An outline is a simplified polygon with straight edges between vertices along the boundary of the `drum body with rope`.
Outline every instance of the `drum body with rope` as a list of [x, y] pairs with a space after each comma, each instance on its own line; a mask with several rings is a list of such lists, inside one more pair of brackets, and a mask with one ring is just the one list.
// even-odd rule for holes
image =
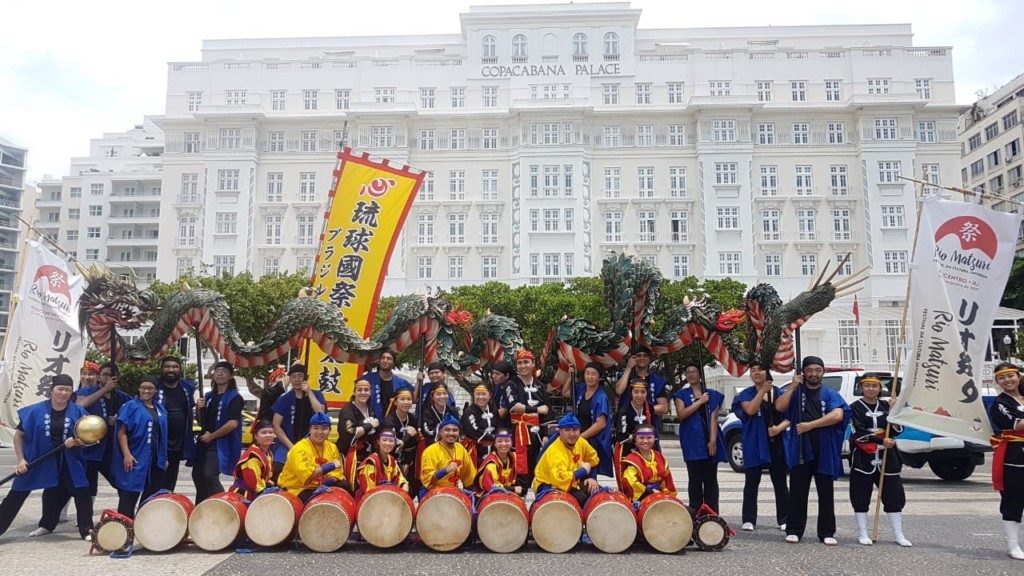
[[380, 485], [365, 493], [358, 503], [357, 522], [361, 537], [374, 547], [381, 548], [390, 548], [404, 541], [411, 532], [416, 516], [416, 510], [412, 499], [406, 491], [396, 486], [388, 485]]
[[659, 493], [650, 495], [642, 501], [638, 514], [638, 524], [644, 538], [653, 549], [664, 553], [675, 553], [685, 548], [693, 537], [693, 512], [674, 496]]
[[298, 497], [282, 489], [265, 491], [252, 501], [246, 515], [244, 525], [247, 536], [254, 544], [267, 547], [280, 545], [294, 536], [304, 505]]
[[345, 489], [329, 486], [326, 491], [311, 498], [304, 507], [298, 525], [298, 534], [304, 545], [315, 552], [332, 552], [340, 549], [347, 541], [356, 520], [356, 507], [353, 499]]
[[506, 492], [492, 492], [482, 497], [477, 507], [477, 533], [479, 538], [488, 549], [495, 552], [504, 553], [512, 552], [522, 547], [525, 543], [529, 530], [529, 517], [527, 509], [522, 498], [514, 494]]
[[472, 527], [472, 502], [469, 496], [457, 488], [439, 487], [430, 490], [420, 503], [416, 517], [416, 530], [425, 545], [437, 551], [451, 551], [462, 545], [469, 537]]
[[247, 505], [241, 495], [231, 492], [222, 492], [211, 496], [198, 504], [189, 519], [189, 537], [195, 545], [203, 550], [210, 551], [220, 551], [230, 546], [240, 539], [243, 534], [244, 525], [247, 512]]
[[557, 490], [549, 490], [534, 501], [530, 508], [530, 524], [534, 540], [543, 550], [553, 553], [563, 553], [569, 551], [579, 542], [583, 530], [582, 511], [574, 497], [567, 493]]
[[592, 495], [588, 500], [584, 509], [583, 514], [588, 536], [595, 547], [604, 552], [611, 553], [619, 553], [629, 548], [636, 539], [637, 531], [636, 517], [630, 500], [621, 493], [612, 491], [601, 491]]
[[101, 553], [124, 552], [131, 548], [134, 541], [134, 534], [133, 519], [108, 509], [103, 511], [99, 520], [92, 531], [92, 549]]
[[696, 520], [694, 529], [693, 538], [694, 542], [698, 549], [705, 551], [718, 551], [723, 549], [729, 541], [730, 536], [729, 527], [726, 521], [719, 516], [709, 514], [701, 517]]
[[153, 552], [162, 552], [170, 550], [184, 542], [188, 532], [188, 522], [194, 506], [191, 500], [182, 494], [170, 493], [159, 493], [146, 500], [136, 513], [134, 525], [135, 539], [146, 549]]

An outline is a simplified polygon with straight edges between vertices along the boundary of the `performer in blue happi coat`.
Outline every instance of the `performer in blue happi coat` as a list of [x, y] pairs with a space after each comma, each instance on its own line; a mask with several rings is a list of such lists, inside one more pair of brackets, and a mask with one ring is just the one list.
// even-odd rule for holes
[[310, 390], [306, 365], [295, 363], [288, 369], [288, 380], [291, 388], [277, 399], [272, 407], [273, 417], [272, 421], [277, 439], [273, 454], [273, 478], [276, 480], [287, 459], [287, 453], [294, 444], [308, 435], [312, 414], [326, 412], [326, 400], [320, 390]]
[[195, 384], [189, 379], [182, 377], [181, 359], [173, 356], [168, 356], [161, 359], [161, 370], [154, 400], [166, 408], [168, 421], [168, 432], [167, 436], [168, 446], [167, 465], [160, 483], [160, 488], [171, 492], [175, 491], [181, 461], [189, 462], [193, 460], [195, 453], [195, 438], [192, 427], [194, 420], [195, 398]]
[[122, 406], [131, 400], [131, 396], [119, 389], [119, 376], [115, 364], [107, 363], [100, 367], [96, 385], [81, 387], [75, 394], [75, 402], [89, 413], [103, 418], [108, 424], [107, 435], [96, 445], [85, 447], [82, 450], [86, 463], [86, 472], [91, 495], [95, 498], [98, 492], [98, 479], [101, 474], [111, 486], [118, 488], [112, 471], [116, 464], [113, 454], [113, 447], [116, 442], [114, 431], [118, 412]]
[[386, 350], [380, 353], [377, 364], [377, 370], [363, 374], [357, 380], [364, 380], [370, 383], [371, 387], [370, 406], [376, 418], [383, 422], [393, 409], [393, 400], [398, 391], [404, 388], [413, 389], [413, 384], [393, 371], [395, 364], [395, 353], [391, 350]]
[[851, 409], [837, 392], [823, 386], [824, 364], [819, 357], [809, 356], [802, 359], [801, 373], [795, 376], [782, 395], [776, 399], [775, 406], [792, 424], [783, 436], [787, 463], [790, 474], [790, 497], [788, 511], [786, 542], [799, 543], [806, 527], [808, 495], [812, 478], [815, 484], [818, 498], [817, 535], [822, 543], [831, 546], [839, 544], [835, 538], [836, 524], [834, 509], [834, 481], [843, 474], [841, 455], [843, 438], [850, 421]]
[[156, 386], [154, 377], [147, 377], [140, 382], [138, 396], [125, 404], [118, 412], [113, 452], [114, 456], [113, 473], [117, 483], [119, 499], [118, 513], [133, 518], [140, 496], [143, 501], [160, 489], [164, 469], [167, 465], [167, 446], [168, 428], [167, 411], [163, 406], [155, 402]]
[[764, 468], [768, 468], [775, 495], [776, 520], [782, 531], [786, 528], [789, 493], [787, 485], [787, 469], [782, 434], [791, 424], [774, 408], [774, 401], [781, 395], [781, 391], [773, 385], [773, 378], [768, 368], [755, 361], [749, 364], [752, 385], [737, 394], [731, 408], [741, 423], [741, 437], [745, 478], [742, 511], [742, 530], [753, 531], [757, 523], [758, 491]]
[[[642, 346], [631, 355], [621, 376], [615, 386], [615, 392], [618, 397], [618, 402], [616, 411], [625, 409], [631, 400], [631, 394], [626, 390], [637, 380], [643, 380], [647, 385], [647, 401], [653, 411], [651, 424], [655, 427], [656, 433], [660, 435], [662, 417], [669, 413], [671, 389], [663, 377], [649, 368], [654, 355], [651, 350]], [[660, 449], [660, 442], [656, 442], [656, 449]]]
[[[584, 367], [584, 382], [575, 385], [575, 401], [574, 412], [581, 425], [580, 438], [584, 439], [598, 452], [599, 464], [594, 470], [594, 474], [602, 474], [609, 477], [613, 476], [613, 464], [611, 438], [612, 434], [612, 415], [607, 395], [601, 386], [604, 374], [602, 366], [594, 361]], [[564, 397], [569, 398], [569, 388], [571, 384], [567, 381], [561, 392]]]
[[192, 475], [196, 490], [196, 504], [200, 503], [210, 495], [225, 491], [218, 475], [222, 474], [233, 476], [234, 468], [242, 451], [241, 434], [241, 415], [244, 402], [237, 389], [237, 384], [233, 376], [234, 368], [230, 362], [220, 361], [213, 365], [213, 385], [211, 391], [206, 393], [205, 397], [197, 401], [196, 407], [202, 414], [202, 430], [196, 445], [196, 453]]
[[[90, 540], [93, 507], [86, 474], [86, 466], [80, 442], [73, 434], [79, 419], [87, 415], [86, 411], [76, 404], [69, 402], [74, 388], [72, 377], [59, 373], [51, 379], [51, 399], [21, 408], [18, 412], [19, 421], [14, 438], [14, 450], [17, 461], [16, 470], [17, 476], [10, 491], [0, 504], [0, 534], [5, 533], [32, 491], [42, 489], [43, 514], [38, 526], [29, 536], [38, 536], [50, 533], [57, 527], [60, 511], [70, 498], [74, 498], [79, 532], [83, 540]], [[63, 451], [29, 468], [27, 464], [62, 444], [66, 447]]]
[[686, 383], [673, 397], [679, 423], [679, 438], [687, 470], [689, 506], [696, 511], [705, 503], [715, 511], [719, 511], [719, 489], [717, 477], [718, 462], [726, 462], [726, 451], [718, 423], [718, 414], [724, 400], [724, 395], [716, 390], [706, 390], [698, 366], [690, 365], [685, 369]]

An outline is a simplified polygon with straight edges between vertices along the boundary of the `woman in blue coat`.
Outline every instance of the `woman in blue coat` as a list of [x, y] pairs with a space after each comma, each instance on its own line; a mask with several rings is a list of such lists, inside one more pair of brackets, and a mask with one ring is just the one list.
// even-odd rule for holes
[[718, 423], [718, 414], [724, 400], [723, 394], [715, 390], [706, 390], [697, 365], [686, 366], [685, 373], [687, 384], [674, 395], [674, 403], [679, 423], [679, 437], [688, 476], [689, 506], [696, 511], [705, 503], [717, 513], [719, 508], [719, 489], [717, 477], [718, 462], [726, 462], [726, 451]]
[[[581, 424], [581, 438], [585, 439], [598, 453], [599, 463], [594, 472], [610, 477], [613, 477], [612, 447], [611, 443], [612, 417], [609, 400], [601, 385], [603, 378], [603, 369], [600, 364], [593, 362], [587, 364], [584, 370], [584, 383], [575, 385], [575, 399], [574, 412]], [[566, 382], [562, 390], [562, 395], [568, 398], [570, 382]]]
[[167, 412], [163, 405], [155, 402], [156, 383], [147, 379], [139, 384], [138, 396], [127, 403], [118, 411], [114, 447], [113, 471], [119, 494], [118, 513], [133, 518], [140, 497], [144, 500], [159, 490], [167, 462], [167, 447], [168, 427]]

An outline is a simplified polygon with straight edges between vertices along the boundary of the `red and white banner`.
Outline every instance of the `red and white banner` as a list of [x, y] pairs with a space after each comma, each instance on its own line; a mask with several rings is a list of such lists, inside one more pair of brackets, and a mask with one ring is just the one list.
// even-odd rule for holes
[[981, 397], [982, 366], [996, 312], [1010, 272], [1022, 216], [993, 210], [983, 206], [931, 197], [924, 199], [916, 250], [913, 258], [907, 329], [907, 356], [902, 389], [896, 406], [889, 420], [936, 434], [987, 446], [991, 430]]
[[49, 397], [51, 378], [58, 374], [70, 374], [77, 384], [79, 370], [84, 362], [87, 343], [78, 327], [78, 308], [84, 285], [82, 277], [72, 273], [64, 259], [56, 255], [38, 242], [29, 240], [18, 293], [18, 303], [6, 338], [2, 362], [0, 366], [0, 441], [11, 444], [18, 421], [17, 411], [21, 408]]

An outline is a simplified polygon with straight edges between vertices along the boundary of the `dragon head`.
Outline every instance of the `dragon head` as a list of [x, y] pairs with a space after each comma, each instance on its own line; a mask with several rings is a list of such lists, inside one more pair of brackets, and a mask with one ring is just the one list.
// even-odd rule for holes
[[743, 311], [735, 308], [722, 312], [718, 317], [715, 324], [716, 330], [723, 332], [728, 332], [733, 330], [746, 320], [746, 313]]
[[80, 300], [79, 315], [80, 324], [84, 326], [90, 318], [100, 317], [123, 331], [141, 327], [158, 309], [158, 300], [155, 294], [147, 290], [139, 290], [133, 279], [114, 273], [109, 267], [96, 265], [86, 268], [78, 264], [78, 268], [87, 282]]

